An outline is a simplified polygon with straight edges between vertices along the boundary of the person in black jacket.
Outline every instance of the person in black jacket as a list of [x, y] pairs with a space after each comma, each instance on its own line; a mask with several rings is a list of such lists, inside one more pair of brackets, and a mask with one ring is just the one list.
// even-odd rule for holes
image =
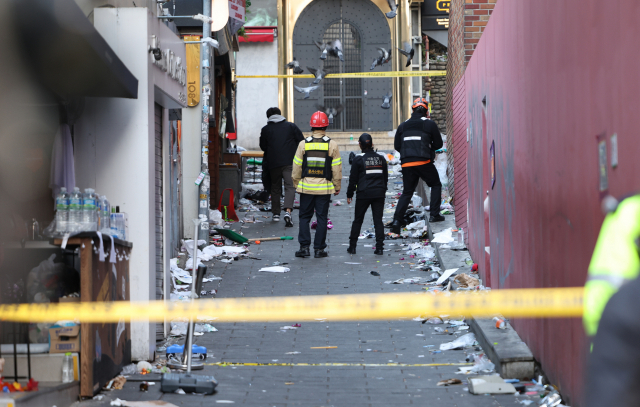
[[287, 121], [281, 114], [280, 108], [274, 107], [267, 109], [268, 124], [262, 128], [260, 138], [260, 148], [264, 151], [263, 170], [270, 172], [271, 182], [272, 221], [280, 221], [281, 205], [280, 201], [282, 194], [282, 184], [284, 179], [285, 196], [284, 203], [285, 214], [284, 219], [287, 227], [293, 227], [293, 222], [291, 214], [295, 196], [295, 189], [292, 178], [292, 169], [293, 161], [298, 145], [304, 138], [303, 134], [295, 124]]
[[347, 203], [351, 203], [354, 194], [357, 190], [357, 197], [355, 207], [355, 218], [352, 226], [347, 253], [356, 254], [356, 247], [361, 228], [367, 210], [370, 205], [373, 216], [376, 239], [376, 245], [375, 254], [382, 255], [383, 251], [385, 233], [382, 219], [388, 180], [388, 167], [386, 159], [373, 150], [372, 136], [364, 132], [359, 139], [359, 143], [362, 153], [355, 156], [351, 168], [347, 193]]
[[420, 179], [424, 180], [431, 189], [429, 222], [442, 222], [446, 218], [440, 214], [440, 209], [442, 186], [437, 170], [434, 165], [435, 151], [443, 147], [443, 142], [437, 124], [427, 118], [428, 108], [426, 100], [422, 98], [414, 100], [412, 117], [400, 125], [397, 130], [394, 141], [394, 148], [400, 152], [403, 177], [403, 192], [398, 202], [391, 227], [393, 233], [399, 233], [404, 222], [404, 216]]

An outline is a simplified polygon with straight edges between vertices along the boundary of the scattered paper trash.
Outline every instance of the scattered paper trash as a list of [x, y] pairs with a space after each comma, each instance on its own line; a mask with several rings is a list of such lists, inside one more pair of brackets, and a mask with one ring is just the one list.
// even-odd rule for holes
[[445, 270], [441, 276], [440, 276], [436, 282], [438, 285], [442, 284], [454, 273], [459, 269], [457, 268], [453, 269], [451, 269]]
[[440, 243], [445, 244], [454, 242], [454, 238], [452, 236], [452, 228], [449, 228], [434, 234], [434, 239], [433, 237], [432, 243]]
[[286, 267], [280, 266], [272, 266], [270, 267], [264, 267], [259, 270], [261, 272], [266, 272], [281, 273], [285, 273], [290, 271], [290, 269]]
[[470, 346], [474, 344], [476, 340], [475, 334], [471, 333], [459, 337], [453, 341], [440, 344], [440, 350], [448, 350], [461, 349], [465, 347]]

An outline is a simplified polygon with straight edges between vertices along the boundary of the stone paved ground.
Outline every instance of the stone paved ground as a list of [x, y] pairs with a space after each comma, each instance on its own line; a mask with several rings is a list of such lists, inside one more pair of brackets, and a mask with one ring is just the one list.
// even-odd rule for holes
[[[281, 326], [296, 323], [236, 323], [214, 324], [219, 331], [195, 338], [198, 344], [206, 346], [213, 355], [207, 362], [272, 363], [268, 366], [206, 366], [202, 374], [214, 375], [219, 382], [217, 394], [211, 396], [164, 394], [159, 393], [159, 382], [146, 393], [138, 391], [138, 378], [131, 377], [123, 390], [111, 392], [101, 401], [86, 401], [80, 404], [105, 405], [116, 397], [126, 400], [163, 400], [179, 405], [202, 405], [229, 401], [243, 406], [397, 406], [402, 405], [457, 406], [515, 406], [519, 398], [512, 396], [476, 396], [468, 393], [466, 384], [449, 387], [439, 387], [435, 384], [442, 379], [465, 377], [455, 374], [457, 367], [445, 364], [465, 362], [465, 351], [430, 352], [456, 337], [434, 332], [433, 326], [409, 320], [390, 320], [377, 322], [326, 322], [304, 323], [296, 330], [280, 331]], [[217, 262], [210, 263], [209, 271], [223, 278], [219, 281], [205, 284], [207, 290], [218, 288], [218, 297], [291, 296], [358, 293], [411, 292], [421, 291], [421, 285], [384, 285], [386, 280], [419, 276], [425, 272], [410, 270], [409, 259], [400, 262], [399, 246], [388, 246], [384, 256], [375, 256], [370, 246], [374, 239], [360, 240], [356, 256], [347, 255], [345, 246], [353, 216], [353, 205], [346, 205], [346, 178], [342, 193], [333, 199], [343, 201], [345, 206], [331, 206], [330, 217], [335, 227], [327, 233], [330, 257], [323, 259], [293, 257], [298, 241], [268, 242], [252, 246], [251, 251], [259, 260], [246, 259], [228, 264]], [[288, 235], [297, 237], [297, 225], [292, 229], [284, 228], [284, 222], [274, 223], [257, 213], [259, 220], [265, 220], [241, 229], [248, 238]], [[292, 271], [284, 274], [257, 272], [261, 267], [271, 265], [276, 261], [287, 263]], [[344, 175], [349, 173], [348, 156], [344, 153]], [[388, 363], [422, 366], [373, 366]], [[363, 229], [373, 227], [368, 214]], [[337, 349], [309, 349], [321, 346], [337, 346]], [[390, 186], [394, 186], [400, 179], [391, 179]], [[380, 277], [369, 275], [374, 270], [380, 273]], [[363, 263], [358, 265], [349, 265], [345, 262]], [[300, 366], [308, 363], [322, 366]], [[301, 352], [294, 355], [287, 352]], [[398, 240], [389, 243], [402, 243]]]

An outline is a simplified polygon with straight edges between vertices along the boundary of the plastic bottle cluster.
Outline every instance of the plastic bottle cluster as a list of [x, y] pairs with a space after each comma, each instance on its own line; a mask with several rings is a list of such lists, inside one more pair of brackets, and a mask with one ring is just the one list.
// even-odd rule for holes
[[78, 186], [69, 194], [64, 186], [56, 198], [56, 232], [61, 233], [77, 233], [87, 231], [99, 231], [113, 236], [111, 222], [111, 209], [110, 204], [105, 195], [98, 196], [93, 188], [86, 188], [82, 194]]

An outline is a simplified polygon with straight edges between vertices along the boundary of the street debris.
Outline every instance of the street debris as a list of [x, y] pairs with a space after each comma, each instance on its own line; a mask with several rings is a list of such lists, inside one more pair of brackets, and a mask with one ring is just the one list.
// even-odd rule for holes
[[512, 384], [505, 382], [500, 376], [494, 375], [489, 376], [476, 376], [468, 379], [469, 385], [469, 392], [473, 394], [512, 394], [516, 393], [516, 390]]
[[290, 268], [281, 266], [273, 266], [269, 267], [264, 267], [259, 270], [261, 272], [266, 272], [281, 273], [285, 273], [290, 271]]
[[451, 350], [462, 349], [466, 347], [474, 345], [476, 341], [475, 334], [471, 333], [462, 336], [453, 341], [446, 343], [442, 343], [440, 346], [440, 350]]
[[380, 276], [380, 273], [379, 273], [375, 271], [370, 271], [370, 274], [374, 276]]
[[442, 380], [437, 383], [437, 386], [448, 386], [453, 385], [462, 384], [462, 381], [459, 379], [445, 379], [447, 380]]
[[473, 288], [479, 286], [480, 284], [479, 280], [476, 278], [464, 273], [461, 273], [456, 276], [453, 281], [458, 285], [458, 288]]

